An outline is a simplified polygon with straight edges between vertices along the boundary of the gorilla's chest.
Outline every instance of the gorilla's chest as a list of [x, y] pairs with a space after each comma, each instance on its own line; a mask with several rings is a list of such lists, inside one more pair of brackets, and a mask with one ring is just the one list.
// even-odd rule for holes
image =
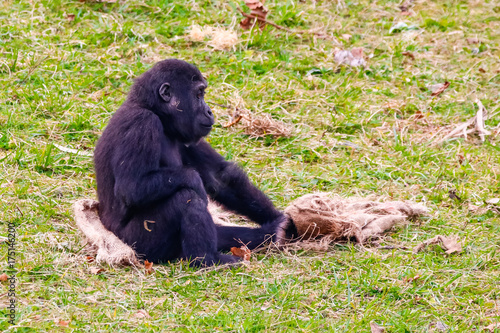
[[168, 140], [164, 140], [162, 143], [161, 155], [160, 160], [160, 167], [182, 167], [183, 163], [180, 151], [180, 148], [177, 143]]

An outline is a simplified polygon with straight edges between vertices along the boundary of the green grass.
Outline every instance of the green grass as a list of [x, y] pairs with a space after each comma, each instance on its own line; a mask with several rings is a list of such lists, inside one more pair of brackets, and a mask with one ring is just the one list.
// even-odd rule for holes
[[[478, 332], [500, 321], [500, 226], [498, 211], [469, 212], [468, 205], [499, 197], [500, 151], [499, 121], [500, 79], [500, 6], [497, 1], [417, 0], [410, 16], [401, 16], [397, 1], [266, 1], [270, 20], [294, 30], [318, 29], [338, 39], [339, 43], [266, 27], [265, 31], [244, 32], [238, 26], [240, 1], [129, 0], [115, 3], [45, 0], [0, 2], [0, 83], [0, 194], [1, 236], [7, 236], [7, 222], [17, 224], [17, 315], [15, 327], [1, 319], [0, 328], [5, 331], [182, 331], [277, 332], [300, 331], [369, 332], [373, 320], [390, 332], [436, 332], [445, 325], [448, 332]], [[425, 202], [432, 210], [430, 218], [393, 229], [380, 244], [394, 247], [393, 251], [353, 244], [333, 244], [327, 253], [292, 250], [260, 254], [249, 266], [231, 270], [196, 271], [180, 263], [158, 266], [152, 276], [133, 269], [104, 267], [102, 274], [92, 275], [82, 248], [82, 238], [72, 218], [71, 203], [78, 198], [96, 197], [92, 158], [61, 151], [56, 145], [91, 152], [110, 117], [124, 99], [134, 77], [151, 67], [154, 62], [171, 56], [195, 63], [208, 79], [207, 101], [230, 106], [242, 101], [251, 112], [266, 112], [293, 128], [292, 138], [249, 138], [239, 126], [226, 129], [220, 125], [229, 120], [231, 110], [213, 106], [218, 124], [208, 139], [219, 152], [242, 165], [254, 182], [282, 209], [295, 198], [316, 191], [330, 191], [345, 196], [380, 195], [389, 199]], [[492, 116], [485, 123], [493, 133], [485, 142], [459, 139], [436, 143], [444, 134], [476, 113], [475, 97], [480, 99]], [[241, 42], [230, 51], [215, 51], [204, 42], [193, 42], [187, 37], [191, 24], [228, 28], [234, 24]], [[460, 236], [465, 251], [448, 256], [437, 245], [413, 255], [413, 246], [438, 234]], [[369, 58], [367, 68], [340, 67], [333, 61], [335, 48], [349, 49], [362, 46]], [[448, 81], [452, 84], [440, 97], [431, 98], [427, 86]], [[0, 315], [7, 314], [8, 284], [0, 284]], [[0, 272], [8, 271], [6, 242], [0, 244]], [[389, 31], [400, 20], [419, 30]], [[452, 201], [447, 193], [454, 188], [462, 201]], [[142, 308], [151, 318], [133, 317]], [[479, 44], [469, 44], [466, 38], [478, 38]], [[56, 325], [61, 320], [70, 322], [67, 328]], [[403, 54], [410, 51], [415, 60]]]

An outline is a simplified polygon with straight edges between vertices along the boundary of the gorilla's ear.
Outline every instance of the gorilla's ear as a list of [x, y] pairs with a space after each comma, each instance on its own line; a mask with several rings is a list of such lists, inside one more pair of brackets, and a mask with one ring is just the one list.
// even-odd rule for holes
[[170, 88], [170, 84], [168, 83], [164, 83], [160, 86], [159, 90], [159, 94], [162, 99], [166, 102], [169, 102], [171, 98]]

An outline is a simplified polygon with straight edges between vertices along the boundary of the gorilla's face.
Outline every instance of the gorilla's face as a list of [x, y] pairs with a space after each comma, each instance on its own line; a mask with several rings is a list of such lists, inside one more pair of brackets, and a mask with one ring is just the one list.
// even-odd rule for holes
[[193, 65], [183, 61], [171, 59], [160, 62], [142, 76], [135, 84], [141, 86], [140, 90], [144, 95], [155, 94], [151, 98], [154, 102], [143, 99], [161, 119], [164, 127], [165, 134], [171, 138], [186, 143], [195, 143], [210, 132], [214, 123], [214, 118], [210, 108], [204, 100], [205, 91], [207, 84], [200, 71]]

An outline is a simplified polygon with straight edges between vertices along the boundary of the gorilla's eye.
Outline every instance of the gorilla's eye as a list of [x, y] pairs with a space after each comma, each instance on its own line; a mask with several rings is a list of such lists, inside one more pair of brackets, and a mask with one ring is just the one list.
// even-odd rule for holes
[[201, 89], [197, 92], [197, 96], [196, 94], [197, 99], [201, 99], [204, 95], [204, 91], [205, 90]]

